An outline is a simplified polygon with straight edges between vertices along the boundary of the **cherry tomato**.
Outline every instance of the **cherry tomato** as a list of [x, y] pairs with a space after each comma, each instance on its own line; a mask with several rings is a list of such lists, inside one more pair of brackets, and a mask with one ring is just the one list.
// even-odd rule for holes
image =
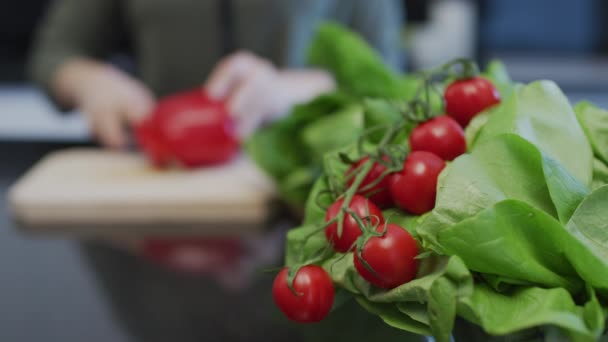
[[370, 272], [363, 264], [357, 253], [353, 253], [355, 268], [362, 277], [375, 286], [386, 289], [391, 289], [410, 281], [415, 278], [417, 272], [418, 264], [415, 258], [418, 254], [418, 248], [415, 239], [403, 228], [395, 224], [389, 224], [378, 227], [377, 231], [382, 231], [386, 228], [384, 235], [380, 237], [372, 237], [364, 244], [361, 256], [367, 263], [375, 273]]
[[431, 152], [445, 160], [451, 160], [466, 152], [466, 142], [464, 132], [461, 126], [455, 120], [448, 116], [443, 115], [431, 119], [417, 126], [412, 132], [409, 139], [410, 145], [412, 151], [426, 151]]
[[473, 118], [483, 110], [500, 102], [500, 94], [491, 82], [481, 77], [474, 77], [469, 79], [457, 80], [450, 84], [445, 91], [446, 110], [447, 114], [459, 122], [462, 127], [466, 127]]
[[[172, 156], [183, 165], [187, 167], [193, 167], [224, 162], [234, 157], [238, 151], [238, 144], [233, 120], [227, 111], [225, 104], [221, 101], [212, 100], [200, 88], [173, 95], [160, 100], [151, 115], [151, 122], [145, 123], [143, 133], [137, 134], [141, 146], [157, 164], [161, 161], [166, 162], [166, 151], [170, 151]], [[156, 129], [148, 129], [146, 134], [146, 126], [155, 125]], [[155, 139], [159, 141], [151, 142]]]
[[293, 287], [297, 294], [294, 294], [289, 287], [287, 278], [288, 272], [287, 268], [282, 269], [275, 278], [272, 289], [274, 301], [280, 310], [291, 320], [302, 323], [318, 322], [324, 319], [332, 308], [334, 299], [334, 289], [331, 278], [323, 268], [315, 265], [308, 265], [299, 269], [293, 281]]
[[435, 204], [437, 183], [438, 176], [445, 166], [445, 162], [440, 158], [432, 153], [424, 151], [416, 151], [409, 154], [405, 161], [403, 170], [392, 177], [390, 189], [393, 198], [395, 202], [399, 207], [412, 213], [420, 215], [433, 209]]
[[198, 274], [219, 271], [231, 268], [236, 267], [244, 248], [239, 239], [231, 238], [212, 238], [185, 237], [181, 238], [151, 238], [143, 241], [141, 247], [141, 253], [144, 257], [169, 269], [179, 272]]
[[[341, 236], [338, 236], [338, 222], [328, 225], [325, 229], [325, 235], [327, 239], [333, 246], [335, 251], [345, 253], [349, 251], [357, 239], [361, 234], [361, 230], [355, 219], [347, 212], [344, 217], [343, 227]], [[375, 204], [364, 197], [359, 195], [354, 195], [350, 203], [349, 209], [356, 213], [361, 220], [366, 223], [371, 223], [371, 226], [379, 225], [384, 222], [382, 212]], [[332, 204], [327, 210], [324, 222], [328, 222], [338, 215], [345, 199], [341, 198]]]
[[[392, 204], [392, 200], [389, 189], [389, 175], [386, 175], [380, 182], [368, 190], [366, 190], [361, 194], [367, 197], [379, 207], [384, 208], [390, 207]], [[386, 171], [386, 167], [380, 163], [376, 162], [363, 180], [359, 188], [360, 189], [364, 188], [375, 181], [378, 178]], [[369, 159], [369, 157], [365, 157], [349, 168], [347, 175], [351, 174], [364, 163]], [[347, 183], [347, 186], [351, 186], [354, 181], [354, 177], [350, 177]]]
[[173, 158], [173, 154], [166, 144], [159, 127], [155, 116], [151, 115], [135, 125], [134, 130], [135, 137], [140, 147], [146, 154], [152, 163], [157, 167], [164, 167], [168, 165]]

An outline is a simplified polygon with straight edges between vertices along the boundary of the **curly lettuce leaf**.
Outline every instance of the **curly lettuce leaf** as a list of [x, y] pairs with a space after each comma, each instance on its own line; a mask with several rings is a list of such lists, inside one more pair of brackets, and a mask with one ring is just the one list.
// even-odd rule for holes
[[354, 268], [352, 254], [348, 254], [344, 257], [340, 256], [326, 262], [324, 266], [328, 271], [335, 283], [355, 294], [359, 303], [369, 311], [379, 316], [389, 325], [404, 330], [421, 334], [432, 334], [439, 341], [449, 341], [456, 314], [456, 307], [458, 298], [470, 295], [473, 289], [473, 282], [472, 277], [462, 261], [457, 257], [433, 257], [422, 259], [417, 278], [396, 288], [387, 291], [374, 288], [360, 277]]
[[506, 100], [512, 93], [514, 89], [515, 84], [511, 79], [508, 73], [506, 66], [500, 60], [494, 59], [489, 62], [486, 66], [485, 70], [483, 71], [482, 76], [490, 80], [493, 84], [498, 90], [502, 100]]
[[299, 136], [301, 129], [341, 109], [353, 101], [351, 97], [341, 92], [335, 92], [320, 96], [308, 103], [296, 106], [287, 117], [259, 130], [247, 140], [245, 147], [248, 154], [266, 173], [277, 180], [281, 180], [296, 168], [309, 165], [312, 157], [302, 141], [293, 137]]
[[597, 189], [583, 200], [572, 216], [566, 227], [571, 234], [584, 244], [585, 250], [596, 257], [592, 259], [581, 257], [576, 258], [572, 261], [583, 277], [590, 285], [603, 291], [603, 293], [608, 294], [608, 186], [604, 186]]
[[600, 159], [594, 158], [593, 167], [593, 178], [591, 188], [596, 189], [604, 185], [608, 184], [608, 164], [603, 163]]
[[350, 145], [356, 142], [363, 131], [364, 125], [364, 117], [362, 105], [353, 104], [343, 108], [338, 111], [319, 119], [302, 129], [301, 133], [301, 139], [306, 146], [311, 152], [312, 158], [321, 161], [325, 153]]
[[532, 143], [549, 156], [560, 163], [567, 171], [588, 187], [591, 183], [592, 175], [592, 162], [593, 156], [591, 147], [566, 97], [555, 83], [550, 81], [537, 81], [523, 86], [517, 86], [512, 94], [491, 117], [481, 132], [478, 140], [480, 142], [505, 133], [511, 133], [519, 135]]
[[412, 88], [407, 79], [402, 78], [399, 74], [386, 65], [381, 57], [362, 37], [338, 24], [330, 23], [319, 25], [316, 35], [309, 48], [308, 55], [309, 64], [326, 69], [332, 73], [340, 89], [344, 90], [360, 97], [374, 97], [400, 99], [408, 96], [408, 89]]
[[[608, 260], [605, 256], [608, 249], [608, 245], [604, 242], [607, 234], [602, 232], [603, 226], [567, 228], [549, 215], [521, 201], [513, 200], [505, 200], [485, 210], [476, 216], [439, 231], [437, 240], [448, 255], [459, 255], [470, 270], [517, 280], [519, 284], [524, 283], [549, 287], [562, 287], [573, 293], [579, 293], [586, 283], [603, 292], [608, 289]], [[573, 217], [589, 217], [588, 213], [584, 212]], [[590, 203], [599, 203], [599, 199]], [[599, 236], [592, 236], [592, 232]]]
[[[322, 95], [308, 103], [296, 106], [288, 116], [267, 127], [260, 129], [246, 141], [245, 150], [261, 169], [275, 180], [282, 197], [296, 208], [301, 208], [314, 181], [318, 176], [320, 167], [316, 161], [318, 153], [324, 153], [325, 151], [312, 151], [309, 145], [299, 137], [302, 131], [319, 121], [330, 117], [353, 103], [353, 98], [343, 92], [338, 91]], [[340, 120], [334, 120], [338, 125]]]
[[559, 288], [521, 287], [506, 293], [497, 292], [487, 285], [477, 284], [475, 288], [473, 295], [459, 300], [458, 311], [459, 315], [480, 326], [487, 332], [493, 335], [505, 335], [529, 328], [549, 325], [559, 327], [567, 332], [571, 340], [578, 341], [596, 341], [602, 332], [603, 321], [599, 327], [597, 323], [604, 319], [601, 307], [594, 296], [588, 301], [585, 307], [577, 306], [569, 293], [565, 289]]
[[608, 111], [599, 108], [591, 103], [586, 101], [583, 101], [576, 104], [574, 108], [577, 118], [583, 129], [591, 145], [595, 157], [603, 162], [603, 163], [608, 164]]
[[516, 199], [527, 203], [558, 219], [563, 223], [567, 222], [578, 205], [590, 191], [559, 164], [543, 153], [531, 143], [514, 134], [505, 134], [478, 144], [472, 153], [458, 158], [443, 171], [439, 180], [436, 207], [417, 228], [417, 232], [424, 240], [425, 246], [441, 252], [441, 247], [436, 238], [437, 233], [443, 229], [475, 215], [496, 203], [506, 199]]
[[603, 185], [608, 184], [608, 111], [599, 108], [587, 101], [581, 101], [574, 108], [577, 118], [583, 129], [592, 147], [594, 155], [593, 166], [593, 171], [592, 188], [595, 189]]

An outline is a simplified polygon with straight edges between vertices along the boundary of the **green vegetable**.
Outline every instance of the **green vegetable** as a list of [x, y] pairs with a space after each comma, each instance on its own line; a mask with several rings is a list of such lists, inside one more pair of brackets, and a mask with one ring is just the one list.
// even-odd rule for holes
[[408, 94], [415, 89], [416, 85], [403, 78], [383, 62], [381, 56], [373, 49], [359, 36], [336, 24], [327, 23], [319, 26], [316, 37], [310, 45], [308, 59], [310, 64], [319, 67], [329, 70], [334, 76], [339, 88], [361, 97], [373, 97], [399, 99], [408, 98]]
[[537, 81], [528, 85], [516, 87], [513, 95], [508, 98], [491, 117], [478, 138], [479, 141], [504, 133], [514, 133], [519, 135], [538, 146], [541, 150], [560, 163], [573, 175], [585, 185], [590, 185], [592, 177], [592, 153], [590, 145], [574, 114], [568, 100], [555, 83], [548, 81]]
[[[377, 130], [370, 134], [369, 139], [372, 143], [379, 143], [381, 140], [387, 127], [397, 121], [400, 116], [399, 108], [394, 103], [382, 99], [366, 98], [363, 103], [365, 108], [364, 117], [364, 125], [366, 129], [371, 129], [375, 128]], [[407, 140], [407, 134], [400, 140]]]
[[335, 92], [319, 96], [309, 103], [296, 106], [288, 117], [266, 128], [260, 130], [247, 141], [246, 148], [250, 157], [272, 177], [280, 180], [297, 167], [307, 165], [309, 157], [302, 141], [293, 137], [299, 135], [302, 128], [333, 112], [339, 110], [352, 101], [351, 97], [339, 92]]
[[499, 110], [500, 105], [496, 105], [474, 117], [473, 119], [465, 129], [465, 136], [467, 144], [467, 149], [469, 152], [472, 151], [477, 141], [481, 131], [488, 121], [493, 113]]
[[[590, 252], [594, 257], [593, 259], [584, 257], [584, 252], [577, 253], [578, 256], [572, 262], [574, 266], [579, 272], [582, 278], [586, 280], [588, 284], [600, 290], [605, 294], [608, 294], [608, 212], [607, 208], [608, 200], [608, 186], [604, 186], [599, 188], [585, 198], [573, 214], [566, 227], [571, 234], [584, 244], [586, 251]], [[574, 245], [567, 248], [575, 248]]]
[[567, 289], [572, 293], [579, 293], [584, 287], [585, 282], [600, 290], [608, 290], [608, 261], [606, 247], [595, 247], [593, 239], [585, 238], [585, 233], [594, 232], [605, 228], [601, 226], [587, 227], [580, 227], [584, 233], [576, 234], [570, 231], [553, 218], [523, 202], [515, 200], [505, 200], [473, 217], [441, 230], [436, 238], [447, 254], [460, 256], [470, 270], [501, 276], [504, 283], [513, 279], [515, 284], [532, 284], [550, 287], [561, 287]]
[[608, 111], [601, 109], [586, 101], [578, 103], [574, 108], [577, 118], [585, 133], [592, 147], [594, 155], [605, 164], [608, 164]]
[[507, 99], [511, 94], [514, 89], [514, 84], [511, 79], [507, 71], [506, 67], [501, 61], [497, 60], [491, 60], [486, 67], [485, 71], [482, 74], [482, 76], [488, 79], [495, 85], [499, 92], [503, 101]]
[[[249, 139], [246, 145], [247, 153], [261, 168], [277, 182], [282, 197], [295, 207], [301, 208], [318, 172], [323, 155], [337, 148], [345, 146], [357, 140], [363, 129], [374, 126], [380, 122], [387, 124], [394, 118], [389, 115], [383, 118], [376, 115], [380, 112], [372, 104], [369, 109], [363, 106], [364, 99], [371, 98], [398, 101], [412, 98], [421, 80], [412, 76], [403, 76], [386, 65], [378, 54], [358, 35], [335, 24], [321, 24], [309, 50], [309, 64], [325, 69], [334, 75], [339, 89], [333, 93], [322, 95], [308, 103], [296, 106], [288, 116], [257, 132]], [[436, 93], [432, 98], [433, 107], [439, 108], [442, 99]]]
[[428, 247], [440, 251], [440, 244], [435, 240], [438, 231], [474, 215], [500, 201], [507, 199], [517, 199], [525, 202], [566, 223], [571, 214], [589, 190], [564, 170], [561, 166], [539, 151], [536, 147], [519, 136], [511, 134], [506, 134], [478, 144], [471, 154], [459, 157], [444, 171], [439, 181], [437, 199], [435, 208], [419, 227], [418, 232]]
[[[594, 297], [586, 303], [590, 309], [586, 315], [583, 307], [577, 306], [569, 293], [561, 288], [518, 287], [508, 292], [502, 293], [497, 292], [485, 285], [476, 285], [473, 295], [462, 299], [459, 303], [458, 313], [466, 319], [479, 325], [488, 333], [496, 335], [503, 335], [533, 327], [551, 325], [559, 327], [569, 332], [570, 338], [580, 341], [595, 341], [601, 333], [601, 322], [599, 330], [597, 322], [604, 318], [596, 298]], [[594, 324], [587, 324], [587, 320], [596, 322]]]
[[577, 118], [583, 129], [592, 147], [594, 155], [592, 188], [595, 189], [605, 184], [608, 184], [608, 111], [601, 109], [586, 101], [581, 101], [574, 108]]
[[[345, 172], [353, 161], [376, 149], [387, 127], [401, 127], [391, 145], [394, 159], [404, 158], [412, 123], [394, 126], [402, 117], [407, 100], [414, 98], [420, 85], [425, 84], [420, 76], [403, 76], [393, 72], [361, 38], [335, 24], [321, 26], [310, 50], [310, 63], [330, 71], [337, 81], [339, 89], [295, 108], [289, 116], [255, 135], [248, 145], [250, 155], [278, 182], [281, 192], [293, 204], [306, 206], [303, 225], [288, 232], [285, 263], [292, 267], [311, 260], [325, 269], [341, 292], [341, 303], [350, 310], [355, 302], [391, 327], [419, 334], [433, 335], [438, 342], [449, 341], [457, 316], [474, 324], [490, 335], [508, 335], [512, 339], [533, 337], [541, 329], [548, 340], [596, 341], [604, 334], [608, 308], [608, 119], [608, 113], [586, 102], [579, 104], [573, 109], [560, 89], [551, 81], [540, 81], [525, 85], [514, 85], [500, 61], [491, 61], [483, 75], [499, 89], [503, 102], [478, 116], [466, 130], [469, 152], [450, 163], [440, 176], [435, 210], [418, 218], [393, 208], [383, 211], [384, 218], [405, 228], [422, 244], [417, 279], [390, 290], [376, 289], [356, 272], [352, 254], [335, 254], [329, 247], [323, 231], [326, 208], [345, 190]], [[345, 337], [344, 311], [336, 307], [337, 314], [328, 318], [333, 338]], [[423, 102], [439, 113], [443, 96], [432, 92]]]
[[359, 105], [353, 104], [322, 118], [321, 118], [310, 124], [301, 131], [301, 139], [311, 153], [312, 156], [320, 161], [325, 153], [355, 143], [362, 132], [364, 127], [364, 117], [363, 108]]
[[604, 163], [600, 160], [594, 157], [593, 166], [593, 172], [592, 189], [595, 189], [603, 185], [608, 184], [608, 165]]
[[319, 167], [314, 161], [317, 157], [308, 147], [304, 141], [298, 138], [304, 128], [341, 110], [353, 102], [352, 97], [340, 91], [319, 96], [309, 103], [297, 106], [293, 109], [290, 115], [268, 127], [261, 129], [246, 142], [245, 148], [249, 156], [269, 175], [276, 181], [284, 198], [296, 207], [301, 207], [304, 202], [312, 184], [317, 176]]

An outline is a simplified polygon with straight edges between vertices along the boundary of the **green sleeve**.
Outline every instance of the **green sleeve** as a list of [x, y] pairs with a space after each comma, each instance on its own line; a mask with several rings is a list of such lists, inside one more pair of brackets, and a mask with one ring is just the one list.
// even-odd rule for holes
[[55, 0], [51, 5], [38, 31], [37, 37], [33, 45], [29, 63], [28, 71], [32, 80], [48, 92], [52, 76], [58, 67], [69, 58], [76, 57], [104, 58], [109, 53], [117, 41], [120, 34], [119, 29], [119, 19], [125, 14], [120, 12], [120, 0]]

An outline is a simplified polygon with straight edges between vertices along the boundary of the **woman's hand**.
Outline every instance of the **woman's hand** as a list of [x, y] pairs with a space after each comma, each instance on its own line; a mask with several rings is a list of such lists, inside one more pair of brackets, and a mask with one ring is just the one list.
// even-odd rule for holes
[[85, 116], [93, 133], [103, 145], [113, 148], [124, 148], [128, 141], [127, 127], [142, 119], [151, 111], [154, 104], [154, 98], [149, 89], [142, 83], [110, 65], [86, 59], [78, 58], [69, 61], [59, 68], [54, 79], [54, 88], [60, 100], [65, 103], [79, 109]]
[[220, 61], [204, 86], [211, 97], [226, 100], [230, 113], [237, 118], [237, 123], [238, 132], [241, 137], [247, 137], [262, 123], [288, 111], [293, 105], [307, 101], [320, 94], [332, 90], [335, 86], [333, 79], [329, 74], [323, 71], [310, 69], [296, 70], [279, 70], [268, 61], [248, 52], [238, 52]]

